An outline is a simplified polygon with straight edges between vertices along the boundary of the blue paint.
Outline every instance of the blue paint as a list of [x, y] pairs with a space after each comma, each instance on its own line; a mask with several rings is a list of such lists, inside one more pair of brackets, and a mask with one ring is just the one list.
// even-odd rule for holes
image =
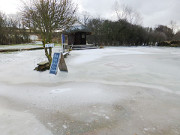
[[65, 36], [66, 35], [62, 34], [62, 44], [66, 43], [65, 42]]
[[50, 74], [55, 74], [56, 75], [58, 70], [58, 66], [60, 57], [61, 56], [60, 53], [54, 53], [53, 59], [52, 62], [50, 69]]

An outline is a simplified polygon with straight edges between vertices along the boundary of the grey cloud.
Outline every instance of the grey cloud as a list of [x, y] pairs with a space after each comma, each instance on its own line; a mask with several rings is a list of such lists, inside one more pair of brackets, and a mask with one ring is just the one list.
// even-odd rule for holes
[[[180, 5], [180, 0], [118, 0], [119, 4], [123, 4], [127, 5], [131, 7], [135, 10], [139, 12], [143, 18], [144, 26], [150, 26], [152, 27], [156, 25], [157, 24], [162, 24], [166, 25], [172, 20], [176, 21], [177, 23], [180, 22], [180, 14], [179, 16], [180, 10], [178, 6]], [[108, 19], [112, 19], [113, 9], [112, 10], [115, 1], [117, 0], [78, 0], [78, 3], [82, 6], [84, 10], [90, 13], [91, 15], [96, 16], [100, 16]]]

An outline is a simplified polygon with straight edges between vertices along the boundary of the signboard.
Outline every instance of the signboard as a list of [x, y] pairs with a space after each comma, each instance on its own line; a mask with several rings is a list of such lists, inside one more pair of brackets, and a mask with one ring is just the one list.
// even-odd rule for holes
[[53, 59], [52, 62], [50, 69], [50, 74], [55, 74], [56, 75], [58, 70], [59, 60], [61, 56], [61, 53], [54, 53]]
[[65, 44], [65, 36], [66, 35], [62, 34], [62, 44]]
[[45, 44], [46, 49], [47, 48], [52, 47], [54, 47], [54, 43], [50, 43], [52, 44]]

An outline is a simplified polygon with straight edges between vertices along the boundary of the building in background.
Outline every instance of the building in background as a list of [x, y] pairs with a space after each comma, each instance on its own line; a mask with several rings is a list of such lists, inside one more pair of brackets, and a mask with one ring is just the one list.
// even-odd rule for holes
[[63, 32], [65, 33], [63, 34], [67, 35], [68, 39], [68, 45], [86, 45], [87, 43], [86, 39], [88, 34], [89, 36], [91, 33], [89, 29], [85, 26], [81, 24], [76, 24], [74, 25], [67, 30]]

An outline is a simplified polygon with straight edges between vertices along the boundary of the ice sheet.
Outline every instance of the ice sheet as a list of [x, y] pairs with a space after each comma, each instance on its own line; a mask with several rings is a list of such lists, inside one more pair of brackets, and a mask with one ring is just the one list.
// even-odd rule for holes
[[[19, 128], [22, 127], [22, 133], [37, 134], [35, 133], [46, 134], [63, 135], [68, 134], [79, 135], [105, 135], [119, 135], [119, 133], [126, 135], [134, 134], [141, 135], [147, 134], [152, 135], [176, 135], [180, 134], [180, 81], [180, 74], [179, 70], [180, 64], [180, 48], [137, 47], [108, 47], [104, 49], [77, 51], [72, 51], [70, 55], [65, 59], [69, 70], [69, 73], [60, 72], [56, 75], [51, 75], [46, 71], [41, 73], [33, 70], [39, 62], [47, 60], [43, 50], [8, 53], [0, 53], [0, 130], [1, 135], [8, 135], [12, 130], [14, 135], [20, 135]], [[53, 48], [54, 52], [58, 52], [60, 48]], [[7, 128], [10, 122], [11, 128]], [[12, 117], [7, 117], [13, 115]]]

